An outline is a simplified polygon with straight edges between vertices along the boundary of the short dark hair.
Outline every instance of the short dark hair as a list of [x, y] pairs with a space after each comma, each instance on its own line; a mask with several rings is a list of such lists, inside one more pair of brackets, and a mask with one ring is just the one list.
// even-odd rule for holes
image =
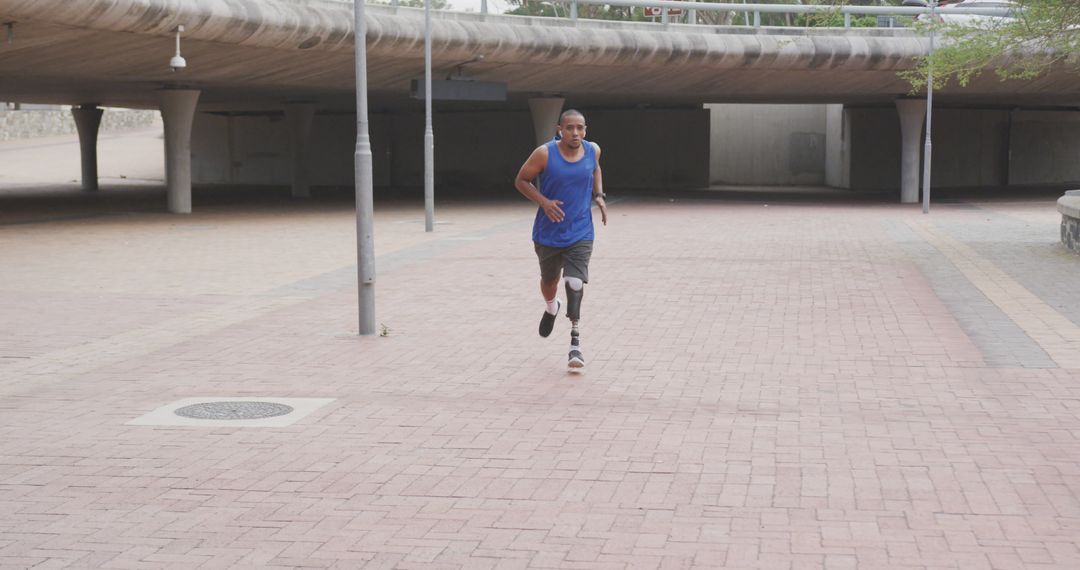
[[558, 124], [562, 124], [565, 118], [569, 116], [578, 116], [585, 120], [585, 116], [579, 111], [575, 109], [567, 109], [561, 113]]

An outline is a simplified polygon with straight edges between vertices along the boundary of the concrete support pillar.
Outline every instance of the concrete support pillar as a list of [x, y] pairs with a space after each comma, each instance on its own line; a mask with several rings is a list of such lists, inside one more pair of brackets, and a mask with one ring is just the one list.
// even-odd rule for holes
[[82, 190], [87, 191], [98, 191], [97, 141], [100, 123], [104, 111], [94, 104], [85, 104], [71, 108], [76, 125], [80, 144], [82, 179]]
[[197, 102], [200, 95], [199, 90], [163, 89], [158, 92], [160, 111], [163, 119], [165, 140], [165, 161], [168, 211], [172, 213], [191, 213], [192, 204], [191, 195], [191, 130]]
[[926, 99], [897, 99], [896, 104], [900, 119], [901, 135], [901, 186], [900, 199], [901, 203], [919, 203], [919, 191], [923, 125], [925, 121]]
[[849, 159], [850, 149], [848, 143], [850, 137], [847, 131], [850, 127], [846, 124], [844, 105], [840, 104], [825, 105], [826, 123], [826, 149], [825, 182], [827, 186], [838, 188], [849, 188]]
[[530, 98], [528, 101], [534, 125], [534, 132], [536, 136], [537, 146], [541, 146], [552, 139], [556, 133], [556, 129], [565, 99], [560, 97], [545, 97], [543, 98]]
[[308, 160], [308, 145], [311, 128], [316, 108], [316, 104], [297, 102], [286, 104], [285, 114], [290, 134], [290, 149], [292, 168], [292, 197], [305, 198], [310, 197], [309, 169]]

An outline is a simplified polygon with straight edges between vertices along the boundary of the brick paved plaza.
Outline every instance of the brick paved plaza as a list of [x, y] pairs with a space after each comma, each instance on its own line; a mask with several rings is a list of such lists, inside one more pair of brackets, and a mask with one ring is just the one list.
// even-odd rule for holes
[[[330, 196], [294, 202], [284, 192], [196, 191], [192, 216], [164, 215], [164, 192], [104, 166], [101, 195], [81, 195], [76, 186], [0, 176], [0, 568], [827, 568], [1080, 569], [1080, 258], [1061, 248], [1052, 193], [956, 197], [922, 215], [918, 207], [840, 194], [721, 192], [624, 196], [611, 205], [611, 224], [599, 232], [581, 323], [588, 373], [580, 378], [565, 374], [568, 325], [562, 317], [549, 340], [535, 335], [542, 306], [529, 234], [533, 210], [507, 186], [508, 198], [439, 203], [437, 232], [424, 234], [422, 203], [404, 200], [376, 204], [377, 316], [386, 336], [357, 337], [354, 217], [348, 200]], [[332, 398], [290, 427], [129, 425], [154, 409], [186, 398]]]

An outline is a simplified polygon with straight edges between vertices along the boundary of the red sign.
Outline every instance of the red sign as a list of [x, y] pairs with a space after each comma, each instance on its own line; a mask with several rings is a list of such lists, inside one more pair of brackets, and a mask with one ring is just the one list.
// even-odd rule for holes
[[[649, 17], [662, 17], [663, 8], [648, 7], [644, 7], [644, 16]], [[679, 8], [669, 8], [667, 12], [669, 16], [677, 16], [683, 14], [683, 9]]]

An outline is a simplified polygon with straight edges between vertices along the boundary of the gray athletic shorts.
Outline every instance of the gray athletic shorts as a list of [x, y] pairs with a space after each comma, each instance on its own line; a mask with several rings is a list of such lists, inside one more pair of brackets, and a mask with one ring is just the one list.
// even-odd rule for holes
[[576, 277], [587, 283], [588, 279], [588, 265], [592, 254], [593, 240], [582, 240], [564, 248], [550, 247], [534, 242], [535, 251], [539, 260], [542, 282], [549, 283], [559, 278], [560, 269], [565, 277]]

